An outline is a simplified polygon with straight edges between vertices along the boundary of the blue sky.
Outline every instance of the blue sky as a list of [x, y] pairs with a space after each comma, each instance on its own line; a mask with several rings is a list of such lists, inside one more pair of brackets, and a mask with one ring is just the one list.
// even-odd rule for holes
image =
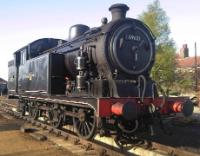
[[[111, 16], [108, 10], [111, 4], [118, 3], [126, 3], [130, 8], [127, 14], [128, 17], [137, 18], [143, 11], [147, 9], [147, 5], [154, 1], [152, 0], [98, 0], [48, 0], [0, 0], [0, 73], [0, 77], [7, 79], [7, 62], [13, 58], [13, 52], [36, 39], [46, 37], [52, 37], [64, 39], [68, 38], [68, 28], [72, 25], [81, 23], [86, 24], [91, 27], [98, 26], [101, 24], [101, 17], [107, 17], [110, 21]], [[170, 19], [169, 23], [171, 30], [171, 37], [175, 40], [178, 50], [184, 43], [188, 43], [191, 55], [194, 55], [194, 42], [197, 41], [197, 49], [200, 45], [200, 22], [199, 18], [200, 12], [199, 8], [200, 4], [200, 0], [160, 0], [161, 6], [166, 12]]]

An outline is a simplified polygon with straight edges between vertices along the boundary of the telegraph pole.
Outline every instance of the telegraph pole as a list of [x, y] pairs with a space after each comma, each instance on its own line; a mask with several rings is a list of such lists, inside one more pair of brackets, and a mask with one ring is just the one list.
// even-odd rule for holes
[[197, 46], [195, 41], [195, 66], [194, 64], [195, 68], [195, 91], [198, 91], [198, 76], [197, 63]]

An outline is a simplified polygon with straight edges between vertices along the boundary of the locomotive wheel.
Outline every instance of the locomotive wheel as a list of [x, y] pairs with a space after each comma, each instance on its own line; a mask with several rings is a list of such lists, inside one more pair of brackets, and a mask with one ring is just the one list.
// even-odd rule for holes
[[28, 105], [28, 110], [30, 118], [31, 116], [34, 120], [38, 120], [37, 119], [39, 116], [39, 110], [36, 106], [35, 107], [33, 103], [32, 105]]
[[26, 105], [24, 100], [20, 99], [19, 98], [18, 105], [18, 110], [22, 116], [25, 116], [26, 114]]
[[73, 112], [78, 114], [78, 116], [74, 116], [73, 119], [73, 124], [76, 130], [77, 135], [82, 138], [87, 139], [92, 139], [95, 133], [96, 125], [96, 118], [94, 114], [94, 111], [90, 109], [83, 109], [73, 108]]
[[22, 116], [25, 116], [26, 110], [25, 104], [21, 103], [20, 102], [19, 107], [20, 111]]
[[48, 114], [50, 122], [51, 125], [56, 128], [61, 128], [63, 125], [63, 121], [64, 117], [61, 110], [59, 109], [56, 109], [49, 111]]
[[32, 107], [31, 115], [35, 121], [36, 120], [37, 120], [39, 116], [39, 109], [36, 107]]

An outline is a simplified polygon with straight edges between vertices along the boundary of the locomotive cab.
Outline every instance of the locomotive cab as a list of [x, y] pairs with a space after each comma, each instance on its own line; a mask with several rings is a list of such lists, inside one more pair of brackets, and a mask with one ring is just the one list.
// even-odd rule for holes
[[[66, 42], [66, 41], [58, 39], [47, 38], [43, 38], [35, 41], [20, 49], [14, 53], [14, 60], [9, 62], [8, 67], [9, 65], [8, 79], [9, 83], [8, 84], [8, 96], [13, 97], [13, 96], [17, 96], [20, 94], [30, 94], [43, 92], [47, 94], [64, 94], [65, 92], [63, 88], [64, 88], [64, 73], [63, 56], [59, 55], [51, 54], [49, 54], [45, 51], [57, 46], [61, 42]], [[57, 71], [53, 68], [56, 68], [55, 61], [59, 64], [60, 63], [61, 69], [56, 72], [49, 72], [49, 70]], [[59, 75], [63, 75], [62, 77], [63, 81], [60, 83], [59, 79], [51, 78]], [[59, 89], [59, 90], [54, 87], [58, 85], [62, 86]], [[55, 66], [51, 67], [52, 63]], [[50, 61], [45, 61], [48, 60]], [[48, 76], [51, 75], [50, 77]], [[55, 83], [57, 82], [58, 84]]]

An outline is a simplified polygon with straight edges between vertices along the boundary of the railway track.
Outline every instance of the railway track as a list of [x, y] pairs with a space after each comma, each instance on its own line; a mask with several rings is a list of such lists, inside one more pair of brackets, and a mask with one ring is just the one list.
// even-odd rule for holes
[[[146, 140], [145, 139], [143, 144], [136, 145], [134, 146], [134, 150], [126, 151], [113, 146], [102, 142], [97, 140], [90, 141], [81, 139], [75, 135], [63, 129], [58, 129], [51, 126], [47, 124], [37, 120], [33, 120], [33, 119], [27, 116], [21, 116], [21, 114], [20, 113], [16, 111], [16, 106], [13, 101], [10, 104], [9, 101], [10, 100], [0, 99], [0, 109], [5, 112], [21, 120], [24, 120], [26, 124], [25, 123], [25, 128], [31, 129], [29, 128], [37, 129], [37, 133], [45, 135], [48, 138], [53, 138], [49, 136], [52, 135], [54, 140], [55, 136], [63, 139], [66, 143], [67, 141], [69, 148], [71, 144], [71, 147], [76, 148], [76, 151], [80, 151], [73, 154], [78, 155], [90, 155], [97, 156], [95, 155], [102, 156], [110, 156], [114, 155], [116, 156], [120, 156], [127, 155], [125, 156], [142, 155], [146, 155], [145, 153], [151, 152], [154, 155], [161, 155], [182, 156], [198, 156], [199, 154], [188, 151], [182, 149], [176, 148], [158, 143]], [[140, 148], [139, 152], [132, 153], [135, 149]]]
[[70, 142], [71, 142], [72, 145], [79, 147], [82, 153], [81, 154], [79, 153], [78, 155], [91, 155], [96, 156], [94, 155], [103, 156], [113, 156], [111, 155], [122, 156], [126, 155], [129, 156], [133, 156], [134, 154], [128, 152], [112, 146], [105, 144], [101, 143], [103, 142], [93, 141], [89, 141], [78, 138], [78, 137], [63, 130], [55, 128], [47, 124], [40, 122], [42, 121], [37, 121], [30, 118], [26, 116], [21, 116], [21, 114], [19, 112], [13, 111], [12, 107], [14, 107], [15, 110], [16, 108], [16, 106], [12, 104], [6, 103], [8, 102], [4, 102], [1, 99], [0, 104], [1, 102], [0, 109], [9, 114], [19, 119], [26, 121], [26, 126], [29, 124], [28, 128], [35, 126], [36, 127], [41, 131], [44, 131], [40, 133], [46, 134], [44, 133], [47, 132], [50, 134], [54, 134], [57, 136], [63, 137], [64, 140]]

